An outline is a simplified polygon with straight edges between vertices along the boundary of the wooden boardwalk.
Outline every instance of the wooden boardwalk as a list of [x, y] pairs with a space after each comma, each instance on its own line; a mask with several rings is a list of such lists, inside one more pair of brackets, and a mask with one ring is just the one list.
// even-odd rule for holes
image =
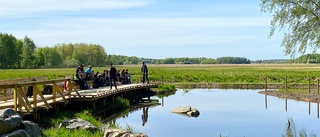
[[[1, 82], [0, 80], [0, 109], [11, 108], [20, 113], [30, 113], [34, 114], [34, 119], [37, 119], [37, 110], [41, 109], [45, 109], [54, 108], [57, 103], [62, 103], [66, 104], [71, 101], [96, 101], [100, 99], [113, 99], [114, 101], [114, 95], [118, 95], [127, 94], [127, 93], [131, 94], [136, 91], [148, 90], [151, 88], [157, 88], [158, 84], [154, 83], [148, 84], [136, 83], [138, 84], [133, 84], [117, 85], [117, 91], [114, 87], [110, 90], [109, 86], [104, 87], [100, 87], [96, 89], [91, 88], [86, 90], [79, 90], [71, 79], [57, 79], [55, 80], [44, 80], [40, 81], [30, 82], [22, 81], [24, 82], [14, 81], [10, 81], [9, 83]], [[45, 85], [52, 85], [52, 94], [48, 95], [43, 95], [42, 92]], [[28, 86], [33, 86], [33, 95], [30, 99], [26, 95], [26, 91]], [[67, 83], [67, 91], [63, 87], [63, 83]], [[113, 98], [110, 98], [111, 95]], [[95, 107], [95, 105], [92, 106]]]

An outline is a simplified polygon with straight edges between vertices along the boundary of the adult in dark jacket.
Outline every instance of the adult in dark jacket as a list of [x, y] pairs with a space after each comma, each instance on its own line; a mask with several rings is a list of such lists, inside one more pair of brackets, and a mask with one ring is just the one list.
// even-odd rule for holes
[[145, 83], [145, 79], [146, 79], [148, 84], [149, 84], [148, 71], [147, 65], [146, 65], [144, 61], [142, 63], [141, 72], [143, 73], [143, 77], [142, 82]]
[[117, 70], [116, 69], [111, 62], [110, 67], [110, 73], [109, 71], [110, 79], [110, 91], [112, 88], [112, 81], [114, 84], [116, 90], [117, 88], [116, 81], [117, 77], [116, 73], [117, 75]]

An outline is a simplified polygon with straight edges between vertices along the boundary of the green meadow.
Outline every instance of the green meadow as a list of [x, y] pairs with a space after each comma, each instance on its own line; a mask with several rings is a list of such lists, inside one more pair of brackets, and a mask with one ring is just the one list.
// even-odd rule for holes
[[[148, 65], [149, 73], [149, 79], [153, 82], [176, 83], [207, 83], [230, 84], [262, 84], [266, 82], [271, 83], [284, 83], [285, 76], [288, 83], [301, 84], [307, 84], [307, 78], [310, 78], [310, 83], [316, 83], [315, 79], [319, 77], [320, 79], [320, 65], [310, 64], [245, 64], [237, 65], [227, 64], [221, 65], [215, 64], [217, 65]], [[66, 76], [72, 76], [75, 72], [75, 68], [53, 68], [49, 69], [1, 69], [0, 79], [24, 78], [45, 76], [49, 79], [58, 79], [63, 78]], [[120, 66], [116, 66], [117, 69], [129, 69], [129, 73], [131, 74], [131, 79], [133, 83], [140, 82], [141, 80], [141, 65], [122, 65]], [[94, 72], [103, 72], [104, 69], [108, 69], [110, 67], [106, 66], [104, 67], [93, 67]]]

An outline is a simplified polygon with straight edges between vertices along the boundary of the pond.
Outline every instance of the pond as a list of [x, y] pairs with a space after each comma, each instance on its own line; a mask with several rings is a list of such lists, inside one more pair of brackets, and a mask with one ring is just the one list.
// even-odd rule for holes
[[[144, 109], [140, 109], [129, 114], [127, 116], [116, 119], [116, 123], [123, 127], [129, 126], [133, 128], [135, 132], [141, 132], [151, 137], [193, 137], [197, 136], [206, 137], [217, 137], [221, 136], [226, 137], [269, 137], [271, 136], [276, 137], [288, 134], [288, 122], [290, 119], [290, 128], [298, 137], [300, 131], [304, 131], [308, 135], [313, 134], [320, 136], [319, 104], [315, 103], [301, 102], [293, 100], [282, 99], [257, 93], [262, 90], [219, 89], [196, 89], [186, 90], [178, 89], [175, 94], [164, 98], [152, 97], [152, 99], [158, 99], [161, 105], [149, 107]], [[170, 112], [174, 109], [181, 106], [191, 106], [198, 109], [201, 114], [197, 117], [188, 117]]]

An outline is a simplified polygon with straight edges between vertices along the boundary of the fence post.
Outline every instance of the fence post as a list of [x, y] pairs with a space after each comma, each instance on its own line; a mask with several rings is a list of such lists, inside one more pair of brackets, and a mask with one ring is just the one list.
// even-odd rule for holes
[[267, 81], [268, 77], [266, 75], [265, 80], [265, 91], [267, 91]]
[[308, 91], [310, 94], [311, 89], [310, 88], [310, 77], [307, 78], [308, 82]]
[[164, 82], [164, 76], [162, 74], [162, 81], [161, 83], [163, 86]]
[[317, 83], [318, 93], [319, 96], [319, 79], [317, 79]]
[[285, 76], [285, 90], [287, 93], [287, 76]]

